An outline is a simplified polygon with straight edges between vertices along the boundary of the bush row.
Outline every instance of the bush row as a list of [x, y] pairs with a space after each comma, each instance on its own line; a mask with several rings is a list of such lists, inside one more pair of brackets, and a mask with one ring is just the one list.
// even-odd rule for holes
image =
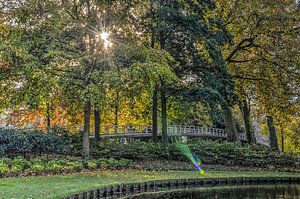
[[117, 160], [113, 158], [103, 158], [95, 160], [82, 160], [73, 158], [65, 159], [55, 159], [48, 161], [47, 159], [40, 157], [32, 159], [26, 159], [22, 157], [18, 157], [13, 159], [5, 158], [0, 159], [0, 176], [6, 176], [15, 175], [23, 173], [30, 174], [44, 174], [42, 173], [50, 174], [54, 174], [74, 172], [78, 172], [84, 169], [92, 170], [101, 169], [109, 169], [126, 168], [130, 168], [134, 166], [133, 161], [124, 159]]
[[[188, 145], [191, 151], [199, 156], [203, 163], [208, 164], [219, 164], [233, 166], [233, 165], [265, 167], [290, 167], [299, 168], [300, 166], [299, 158], [294, 154], [275, 152], [269, 148], [255, 145], [250, 145], [238, 143], [203, 140], [196, 139], [188, 141]], [[104, 157], [125, 158], [135, 160], [145, 160], [149, 159], [162, 160], [171, 160], [188, 161], [186, 157], [172, 144], [166, 150], [160, 144], [156, 144], [152, 142], [141, 142], [137, 141], [126, 143], [116, 142], [107, 140], [94, 144], [92, 147], [92, 153], [93, 157]]]
[[[235, 165], [247, 166], [266, 167], [300, 167], [299, 158], [292, 154], [282, 153], [275, 152], [266, 147], [238, 143], [214, 141], [208, 140], [193, 139], [188, 141], [188, 145], [193, 153], [197, 154], [204, 164], [219, 164], [232, 166]], [[35, 131], [26, 132], [21, 130], [0, 130], [0, 156], [5, 157], [10, 157], [27, 154], [37, 154], [66, 155], [81, 156], [82, 148], [81, 134], [77, 134], [72, 136], [67, 136], [67, 133], [45, 134]], [[128, 159], [136, 161], [145, 160], [165, 160], [188, 161], [175, 146], [171, 144], [167, 149], [163, 148], [159, 143], [140, 141], [123, 142], [105, 139], [100, 142], [91, 141], [91, 147], [92, 157], [97, 159], [102, 158]]]
[[53, 154], [64, 155], [77, 155], [78, 152], [74, 151], [73, 141], [70, 137], [64, 136], [60, 136], [54, 133], [50, 134], [44, 134], [39, 131], [35, 130], [25, 131], [27, 130], [13, 129], [0, 129], [0, 157], [9, 157], [18, 155], [33, 154], [50, 154], [55, 155]]
[[283, 153], [274, 151], [269, 148], [257, 145], [251, 145], [238, 143], [226, 142], [221, 143], [214, 141], [206, 142], [208, 141], [198, 141], [194, 140], [189, 143], [191, 150], [200, 155], [203, 160], [204, 161], [209, 164], [235, 165], [249, 166], [266, 167], [290, 167], [299, 168], [300, 166], [299, 158], [295, 154]]

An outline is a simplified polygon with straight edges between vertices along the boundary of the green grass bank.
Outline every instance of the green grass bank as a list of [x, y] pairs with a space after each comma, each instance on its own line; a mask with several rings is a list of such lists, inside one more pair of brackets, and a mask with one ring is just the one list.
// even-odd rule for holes
[[155, 180], [175, 179], [192, 178], [216, 178], [239, 177], [300, 177], [300, 173], [274, 172], [242, 172], [220, 171], [207, 171], [203, 176], [193, 171], [171, 171], [167, 172], [155, 171], [125, 171], [121, 170], [119, 171], [101, 171], [93, 173], [82, 173], [74, 175], [58, 176], [21, 177], [15, 178], [0, 179], [0, 198], [2, 199], [13, 198], [18, 199], [33, 198], [37, 199], [42, 198], [50, 198], [56, 199], [76, 193], [82, 192], [112, 184], [139, 182]]

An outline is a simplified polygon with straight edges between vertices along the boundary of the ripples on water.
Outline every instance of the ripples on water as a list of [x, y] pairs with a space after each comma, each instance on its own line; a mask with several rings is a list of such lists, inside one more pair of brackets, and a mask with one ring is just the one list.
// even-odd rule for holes
[[164, 192], [148, 193], [127, 197], [129, 199], [300, 199], [300, 185], [264, 185], [258, 186], [260, 185], [254, 186], [235, 186], [225, 187], [205, 188], [191, 189], [168, 191]]

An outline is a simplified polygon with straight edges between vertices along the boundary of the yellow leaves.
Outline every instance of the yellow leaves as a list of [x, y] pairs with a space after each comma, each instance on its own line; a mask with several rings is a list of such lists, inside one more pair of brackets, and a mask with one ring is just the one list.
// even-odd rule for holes
[[[35, 110], [25, 109], [15, 110], [10, 112], [9, 115], [8, 123], [15, 126], [22, 127], [33, 126], [39, 128], [46, 128], [47, 126], [47, 121], [45, 117], [45, 107], [40, 107], [39, 109]], [[51, 112], [50, 117], [52, 126], [55, 125], [63, 127], [65, 126], [69, 128], [70, 128], [75, 125], [73, 124], [78, 124], [78, 120], [75, 120], [75, 118], [67, 117], [68, 116], [68, 112], [66, 111], [64, 107], [53, 107], [53, 111], [52, 109]], [[69, 129], [75, 131], [79, 129]]]

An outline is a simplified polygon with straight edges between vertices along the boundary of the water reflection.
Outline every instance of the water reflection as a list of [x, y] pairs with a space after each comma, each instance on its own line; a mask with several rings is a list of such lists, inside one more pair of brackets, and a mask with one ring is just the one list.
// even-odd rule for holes
[[260, 185], [254, 186], [251, 185], [247, 186], [238, 186], [222, 187], [208, 188], [188, 189], [184, 189], [172, 191], [151, 193], [146, 193], [138, 195], [127, 197], [127, 199], [300, 199], [300, 185]]

